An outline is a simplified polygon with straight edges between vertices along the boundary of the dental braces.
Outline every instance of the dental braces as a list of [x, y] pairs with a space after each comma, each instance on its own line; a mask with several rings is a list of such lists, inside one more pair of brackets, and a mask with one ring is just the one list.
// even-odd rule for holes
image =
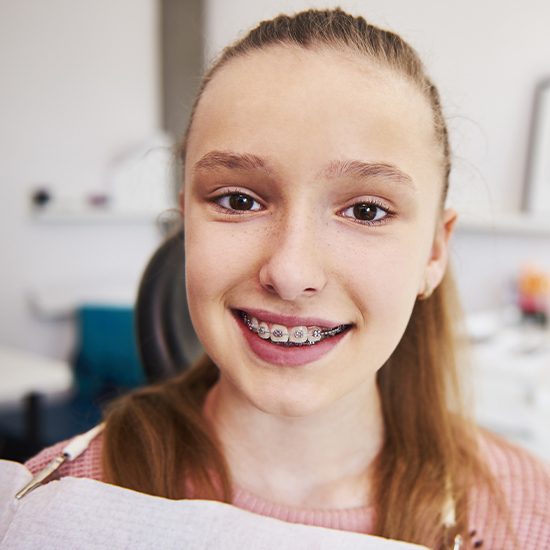
[[[280, 342], [269, 340], [274, 344], [289, 347], [297, 347], [314, 345], [327, 338], [335, 336], [345, 330], [349, 326], [344, 324], [333, 328], [323, 330], [319, 328], [315, 328], [307, 333], [315, 340], [310, 342], [309, 339], [304, 342]], [[261, 336], [266, 334], [266, 328], [262, 326], [254, 326], [250, 317], [246, 312], [240, 312], [241, 316], [250, 331]], [[273, 332], [274, 337], [279, 337], [283, 336], [283, 332], [276, 328]], [[303, 334], [302, 334], [295, 335], [302, 338]]]

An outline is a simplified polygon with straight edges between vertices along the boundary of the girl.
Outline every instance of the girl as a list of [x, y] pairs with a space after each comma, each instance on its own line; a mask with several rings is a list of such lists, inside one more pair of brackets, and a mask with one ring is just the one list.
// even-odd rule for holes
[[[244, 38], [226, 49], [203, 81], [181, 149], [184, 172], [180, 197], [185, 236], [186, 276], [190, 315], [206, 354], [189, 372], [158, 386], [145, 388], [120, 400], [106, 415], [106, 429], [79, 459], [61, 468], [58, 475], [86, 476], [167, 498], [211, 498], [283, 520], [380, 535], [440, 548], [464, 540], [466, 547], [550, 549], [550, 481], [544, 466], [522, 452], [473, 427], [461, 406], [455, 356], [453, 287], [446, 263], [457, 213], [445, 207], [451, 162], [448, 136], [438, 93], [414, 50], [398, 36], [338, 10], [309, 11], [262, 22]], [[60, 450], [55, 446], [27, 463], [35, 472]]]

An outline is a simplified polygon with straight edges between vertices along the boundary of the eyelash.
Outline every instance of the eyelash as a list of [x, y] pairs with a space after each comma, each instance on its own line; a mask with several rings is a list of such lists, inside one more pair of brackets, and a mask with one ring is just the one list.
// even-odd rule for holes
[[[391, 218], [395, 217], [395, 212], [389, 208], [381, 202], [375, 199], [367, 199], [369, 200], [359, 201], [352, 204], [340, 211], [341, 215], [346, 218], [351, 219], [354, 223], [358, 223], [362, 225], [373, 226], [381, 225], [387, 223]], [[369, 221], [367, 220], [362, 220], [348, 216], [343, 215], [342, 213], [353, 208], [358, 205], [362, 205], [373, 206], [385, 213], [385, 216], [381, 219]]]
[[[395, 212], [379, 201], [375, 199], [356, 202], [339, 211], [340, 215], [362, 225], [373, 226], [385, 224], [390, 219], [395, 216]], [[245, 215], [251, 212], [257, 212], [262, 210], [262, 206], [259, 201], [249, 194], [237, 189], [233, 190], [229, 190], [212, 198], [211, 201], [222, 213], [233, 216]], [[382, 219], [369, 221], [357, 219], [350, 216], [343, 215], [344, 212], [360, 204], [364, 204], [369, 206], [373, 206], [383, 211], [385, 215]], [[260, 206], [260, 208], [240, 211], [239, 210], [224, 206], [220, 202], [224, 199], [229, 199], [233, 196], [238, 195], [249, 198]]]
[[263, 208], [259, 208], [254, 210], [244, 210], [240, 211], [229, 207], [223, 206], [220, 202], [225, 198], [229, 199], [233, 196], [239, 196], [247, 197], [251, 199], [261, 207], [261, 203], [255, 198], [248, 193], [242, 191], [238, 189], [234, 189], [232, 190], [228, 190], [210, 199], [211, 201], [222, 213], [230, 215], [244, 215], [250, 212], [258, 212]]

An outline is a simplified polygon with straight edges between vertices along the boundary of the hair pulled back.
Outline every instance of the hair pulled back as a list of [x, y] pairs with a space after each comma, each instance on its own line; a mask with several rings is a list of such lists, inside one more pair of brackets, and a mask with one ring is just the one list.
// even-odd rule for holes
[[442, 204], [447, 196], [451, 166], [451, 153], [446, 122], [443, 114], [439, 92], [426, 73], [424, 66], [415, 50], [398, 35], [370, 24], [362, 17], [354, 17], [338, 8], [331, 10], [308, 10], [291, 16], [281, 15], [271, 20], [263, 21], [240, 40], [225, 48], [203, 79], [192, 112], [183, 144], [180, 151], [180, 157], [185, 163], [185, 150], [196, 109], [205, 88], [218, 71], [233, 59], [273, 46], [293, 46], [306, 49], [325, 47], [340, 51], [355, 53], [362, 58], [393, 70], [398, 74], [406, 78], [418, 88], [426, 98], [432, 109], [434, 130], [442, 152], [443, 176]]
[[[429, 299], [417, 302], [403, 337], [391, 357], [377, 374], [385, 427], [385, 439], [378, 457], [372, 467], [372, 496], [377, 508], [376, 534], [435, 547], [448, 535], [442, 527], [441, 513], [450, 483], [457, 508], [457, 530], [466, 535], [467, 494], [473, 481], [485, 472], [477, 456], [470, 425], [461, 414], [460, 394], [455, 361], [456, 352], [452, 318], [457, 312], [451, 278], [448, 273]], [[110, 482], [147, 493], [173, 498], [208, 498], [231, 502], [231, 478], [219, 441], [201, 414], [205, 396], [218, 377], [217, 367], [205, 356], [190, 371], [158, 386], [144, 388], [118, 401], [109, 411], [105, 435], [104, 472]], [[197, 105], [205, 88], [219, 70], [233, 59], [276, 45], [310, 49], [326, 47], [352, 53], [393, 70], [416, 85], [431, 105], [435, 134], [442, 156], [442, 205], [446, 196], [451, 165], [448, 135], [438, 92], [429, 78], [416, 52], [400, 36], [369, 24], [361, 17], [354, 17], [339, 9], [305, 11], [292, 16], [283, 15], [261, 23], [243, 38], [225, 49], [203, 80], [180, 152], [183, 161]]]

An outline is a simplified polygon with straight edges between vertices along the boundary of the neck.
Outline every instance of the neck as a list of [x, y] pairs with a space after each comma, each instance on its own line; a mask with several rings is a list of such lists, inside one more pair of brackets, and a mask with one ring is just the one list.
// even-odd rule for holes
[[314, 508], [351, 508], [369, 505], [369, 469], [381, 447], [383, 435], [383, 425], [378, 392], [375, 383], [342, 397], [328, 408], [302, 417], [284, 417], [271, 414], [257, 408], [232, 387], [222, 376], [207, 398], [205, 412], [220, 440], [230, 469], [234, 484], [266, 500], [288, 506]]

